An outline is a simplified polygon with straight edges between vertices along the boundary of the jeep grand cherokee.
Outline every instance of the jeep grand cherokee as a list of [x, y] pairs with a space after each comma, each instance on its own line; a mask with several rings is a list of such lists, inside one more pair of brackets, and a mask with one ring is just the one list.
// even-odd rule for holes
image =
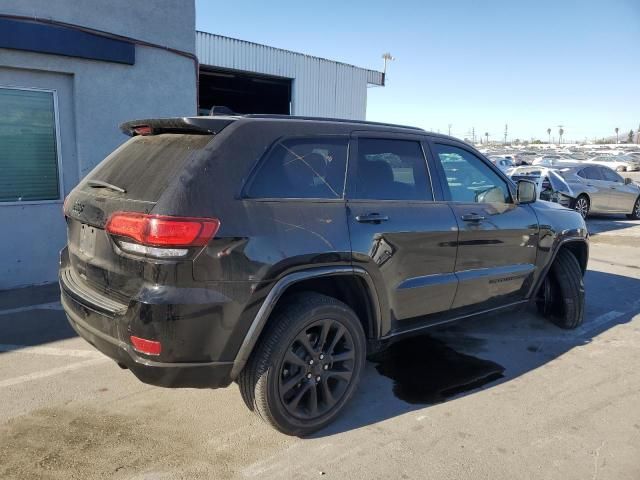
[[306, 435], [330, 423], [353, 395], [367, 356], [397, 339], [441, 323], [535, 302], [542, 313], [562, 328], [574, 328], [582, 322], [584, 310], [583, 276], [588, 259], [587, 230], [580, 214], [555, 204], [536, 200], [535, 184], [524, 180], [515, 184], [470, 145], [453, 138], [409, 127], [353, 121], [260, 115], [222, 115], [218, 116], [131, 121], [121, 127], [131, 138], [100, 163], [67, 197], [64, 209], [68, 230], [68, 246], [61, 251], [60, 278], [63, 306], [76, 332], [146, 383], [169, 387], [225, 387], [236, 381], [247, 406], [282, 433]]

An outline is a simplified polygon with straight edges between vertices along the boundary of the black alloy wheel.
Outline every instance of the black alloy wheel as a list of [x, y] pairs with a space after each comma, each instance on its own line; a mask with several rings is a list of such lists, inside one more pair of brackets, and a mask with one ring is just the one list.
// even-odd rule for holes
[[342, 324], [332, 319], [322, 319], [303, 329], [289, 345], [280, 369], [279, 396], [288, 413], [300, 419], [316, 419], [331, 410], [343, 396], [352, 377], [355, 363], [354, 346], [352, 336]]
[[241, 395], [248, 408], [253, 411], [263, 420], [278, 430], [289, 435], [305, 436], [318, 430], [332, 422], [340, 413], [355, 391], [366, 360], [366, 339], [361, 321], [351, 308], [335, 298], [313, 292], [304, 292], [294, 294], [284, 299], [278, 304], [248, 362], [238, 378]]

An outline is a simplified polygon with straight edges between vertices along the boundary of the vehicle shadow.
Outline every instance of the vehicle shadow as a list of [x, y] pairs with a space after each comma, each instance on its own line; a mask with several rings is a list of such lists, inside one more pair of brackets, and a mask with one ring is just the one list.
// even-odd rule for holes
[[69, 324], [59, 302], [60, 296], [58, 284], [47, 284], [47, 285], [0, 291], [0, 354], [12, 350], [16, 347], [33, 346], [40, 345], [77, 336]]
[[611, 215], [607, 216], [603, 215], [590, 215], [587, 220], [587, 228], [590, 234], [596, 234], [620, 230], [640, 226], [640, 221], [628, 220], [625, 215]]
[[[467, 320], [432, 329], [424, 335], [397, 342], [389, 351], [374, 362], [368, 362], [357, 394], [338, 420], [311, 437], [325, 437], [370, 425], [420, 409], [428, 414], [429, 406], [444, 402], [453, 402], [461, 398], [512, 380], [557, 358], [575, 347], [584, 345], [608, 329], [630, 321], [640, 310], [640, 279], [589, 270], [586, 277], [587, 306], [584, 324], [576, 330], [568, 331], [560, 329], [539, 315], [531, 308]], [[615, 292], [614, 296], [608, 297], [606, 292]]]

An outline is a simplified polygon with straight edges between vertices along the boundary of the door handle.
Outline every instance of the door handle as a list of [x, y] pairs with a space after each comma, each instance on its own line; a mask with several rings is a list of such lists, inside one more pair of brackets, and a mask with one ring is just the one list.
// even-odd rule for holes
[[473, 213], [469, 214], [466, 214], [461, 216], [462, 221], [475, 222], [479, 222], [486, 219], [485, 218], [484, 216]]
[[378, 224], [384, 221], [388, 221], [390, 217], [376, 213], [368, 213], [370, 214], [358, 215], [355, 218], [357, 222], [364, 223], [371, 223]]

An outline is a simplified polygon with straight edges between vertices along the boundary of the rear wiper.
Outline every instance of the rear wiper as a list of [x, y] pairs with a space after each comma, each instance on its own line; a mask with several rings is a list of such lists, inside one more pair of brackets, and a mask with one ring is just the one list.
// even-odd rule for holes
[[126, 190], [122, 188], [104, 181], [96, 180], [89, 180], [88, 185], [95, 188], [105, 188], [121, 193], [126, 193]]

